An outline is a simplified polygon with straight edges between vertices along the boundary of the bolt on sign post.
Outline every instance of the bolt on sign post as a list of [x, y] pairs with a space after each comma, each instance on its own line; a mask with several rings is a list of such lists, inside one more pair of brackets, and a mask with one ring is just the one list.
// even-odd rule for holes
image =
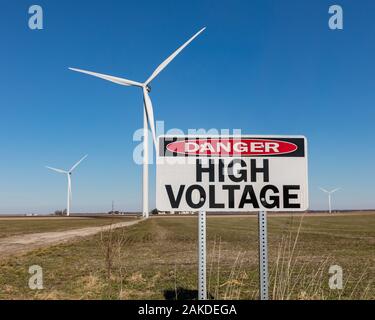
[[159, 211], [199, 211], [199, 246], [198, 250], [199, 270], [199, 299], [207, 299], [206, 282], [206, 212], [259, 212], [259, 229], [260, 295], [262, 300], [268, 299], [268, 261], [267, 238], [267, 212], [279, 212], [306, 211], [308, 206], [307, 145], [306, 138], [302, 136], [252, 136], [248, 135], [236, 136], [172, 136], [159, 136], [159, 148], [157, 156], [156, 189], [156, 205]]

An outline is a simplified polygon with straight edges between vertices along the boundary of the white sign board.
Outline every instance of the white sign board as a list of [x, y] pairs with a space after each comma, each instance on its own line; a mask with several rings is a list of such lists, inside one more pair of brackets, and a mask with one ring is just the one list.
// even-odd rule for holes
[[231, 211], [305, 211], [308, 207], [307, 143], [305, 137], [300, 136], [163, 136], [159, 137], [159, 148], [157, 158], [156, 187], [156, 206], [159, 211], [197, 211], [201, 210], [226, 212]]

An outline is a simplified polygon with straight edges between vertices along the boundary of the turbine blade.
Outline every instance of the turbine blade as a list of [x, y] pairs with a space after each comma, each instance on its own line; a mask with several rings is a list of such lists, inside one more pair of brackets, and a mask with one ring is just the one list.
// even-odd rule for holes
[[85, 155], [85, 156], [81, 158], [78, 162], [75, 163], [69, 171], [70, 172], [72, 172], [85, 158], [89, 155]]
[[142, 84], [138, 82], [122, 78], [112, 76], [93, 72], [75, 68], [69, 68], [70, 70], [78, 72], [83, 73], [90, 75], [109, 81], [113, 82], [117, 84], [128, 86], [137, 86], [142, 87]]
[[45, 167], [47, 168], [54, 171], [61, 173], [67, 173], [67, 171], [60, 169], [55, 168], [47, 166]]
[[335, 188], [337, 189], [333, 189], [330, 193], [333, 193], [341, 189], [342, 188]]
[[201, 33], [207, 28], [204, 27], [193, 36], [186, 42], [181, 46], [172, 54], [157, 67], [150, 77], [146, 80], [145, 85], [147, 85], [164, 69], [175, 57]]
[[154, 121], [153, 108], [151, 100], [149, 96], [146, 88], [144, 86], [143, 91], [144, 100], [144, 104], [146, 111], [147, 117], [152, 134], [152, 136], [155, 148], [156, 148], [156, 138], [155, 125]]
[[319, 189], [324, 192], [329, 193], [326, 189], [320, 187]]

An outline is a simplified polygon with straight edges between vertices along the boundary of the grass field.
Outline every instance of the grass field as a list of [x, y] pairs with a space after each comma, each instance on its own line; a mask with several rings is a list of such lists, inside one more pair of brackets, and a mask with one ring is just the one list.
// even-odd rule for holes
[[106, 225], [118, 222], [122, 222], [132, 218], [116, 217], [102, 217], [98, 218], [84, 217], [72, 217], [68, 218], [64, 217], [24, 217], [10, 218], [0, 218], [0, 238], [2, 238], [21, 234], [68, 230], [86, 227], [90, 227]]
[[[80, 241], [38, 250], [0, 262], [0, 299], [156, 299], [195, 298], [197, 285], [197, 217], [156, 217], [133, 226], [94, 236]], [[270, 280], [270, 297], [276, 299], [375, 299], [375, 287], [373, 282], [375, 274], [375, 214], [360, 215], [320, 216], [291, 217], [269, 216]], [[253, 217], [207, 217], [208, 253], [207, 277], [210, 296], [216, 299], [258, 299], [258, 264], [257, 219]], [[35, 290], [28, 289], [28, 267], [35, 264], [41, 265], [44, 275], [44, 290]], [[328, 285], [330, 265], [340, 265], [343, 269], [343, 290], [331, 290]]]

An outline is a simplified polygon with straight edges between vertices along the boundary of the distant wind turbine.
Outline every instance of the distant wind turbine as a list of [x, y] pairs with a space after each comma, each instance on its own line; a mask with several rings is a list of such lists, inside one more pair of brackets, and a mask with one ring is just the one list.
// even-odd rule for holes
[[86, 155], [83, 157], [77, 162], [72, 166], [70, 170], [64, 170], [51, 167], [47, 166], [45, 167], [56, 172], [66, 174], [67, 176], [68, 181], [67, 198], [67, 216], [71, 215], [70, 214], [70, 207], [72, 198], [71, 179], [71, 175], [73, 171], [88, 155]]
[[331, 194], [332, 194], [337, 191], [341, 189], [342, 188], [336, 188], [330, 191], [327, 190], [323, 188], [320, 188], [320, 190], [328, 194], [329, 211], [330, 214], [331, 212]]
[[71, 70], [83, 73], [125, 86], [133, 86], [141, 88], [143, 93], [144, 112], [143, 113], [143, 128], [144, 132], [143, 149], [143, 217], [148, 218], [149, 214], [148, 207], [148, 123], [150, 127], [155, 148], [157, 149], [157, 142], [155, 128], [153, 109], [152, 103], [149, 94], [151, 90], [150, 84], [165, 67], [188, 45], [201, 33], [206, 29], [203, 28], [199, 31], [181, 46], [163, 62], [158, 66], [145, 82], [143, 83], [122, 78], [75, 68], [68, 68]]

